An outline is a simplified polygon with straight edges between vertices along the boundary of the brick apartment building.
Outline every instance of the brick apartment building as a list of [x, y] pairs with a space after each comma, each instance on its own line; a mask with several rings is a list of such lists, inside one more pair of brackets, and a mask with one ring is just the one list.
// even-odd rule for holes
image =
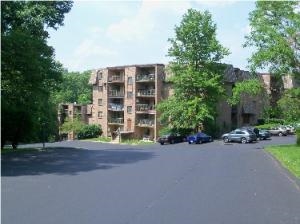
[[[79, 112], [82, 118], [85, 123], [102, 125], [103, 136], [115, 138], [121, 136], [125, 138], [145, 139], [154, 140], [158, 138], [160, 129], [159, 114], [156, 110], [156, 106], [161, 100], [166, 99], [172, 94], [172, 86], [165, 78], [172, 74], [166, 73], [164, 64], [146, 64], [142, 65], [131, 65], [111, 67], [93, 70], [89, 83], [92, 85], [93, 93], [93, 104], [89, 105], [63, 104], [59, 117], [61, 124], [65, 116], [73, 116]], [[273, 89], [270, 74], [258, 74], [257, 77], [265, 86], [266, 92], [259, 96], [241, 96], [241, 102], [236, 106], [230, 106], [225, 99], [219, 102], [217, 108], [219, 116], [216, 119], [216, 124], [219, 128], [219, 134], [237, 127], [256, 124], [258, 119], [261, 118], [265, 106], [269, 104], [269, 97]], [[228, 65], [224, 73], [224, 86], [229, 97], [232, 93], [232, 90], [236, 82], [250, 78], [250, 73]], [[283, 88], [292, 88], [294, 84], [290, 76], [283, 79]], [[69, 133], [68, 139], [74, 139], [73, 133]]]
[[120, 134], [125, 137], [141, 139], [144, 138], [155, 140], [159, 134], [158, 132], [160, 127], [157, 113], [155, 108], [158, 102], [165, 98], [163, 85], [165, 77], [164, 64], [149, 64], [147, 65], [141, 65], [123, 66], [111, 67], [95, 70], [91, 76], [90, 83], [93, 87], [93, 115], [89, 122], [92, 123], [100, 124], [102, 128], [104, 136], [109, 136], [114, 137]]

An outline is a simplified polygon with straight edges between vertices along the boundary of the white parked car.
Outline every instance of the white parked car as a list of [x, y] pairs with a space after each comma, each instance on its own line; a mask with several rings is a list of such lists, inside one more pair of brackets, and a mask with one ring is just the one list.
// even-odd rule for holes
[[272, 135], [282, 136], [286, 136], [287, 134], [288, 133], [286, 128], [282, 126], [277, 126], [279, 127], [275, 127], [268, 130]]

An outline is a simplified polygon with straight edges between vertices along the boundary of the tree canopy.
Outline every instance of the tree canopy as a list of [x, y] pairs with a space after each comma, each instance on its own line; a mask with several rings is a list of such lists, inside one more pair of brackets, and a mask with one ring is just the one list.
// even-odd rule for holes
[[295, 122], [300, 120], [300, 88], [294, 88], [286, 91], [283, 96], [278, 102], [278, 105], [281, 113], [280, 114], [283, 119], [290, 122]]
[[216, 115], [215, 108], [216, 104], [224, 92], [222, 85], [223, 78], [222, 76], [225, 66], [219, 63], [224, 56], [229, 54], [229, 51], [220, 44], [216, 38], [216, 24], [213, 23], [210, 13], [208, 11], [202, 12], [193, 9], [189, 9], [183, 16], [182, 20], [179, 26], [175, 26], [175, 38], [170, 38], [171, 47], [169, 48], [168, 55], [173, 58], [169, 66], [171, 74], [170, 80], [173, 86], [174, 94], [168, 99], [162, 102], [158, 105], [158, 109], [161, 113], [161, 121], [169, 124], [169, 126], [176, 129], [185, 128], [192, 128], [197, 129], [207, 120], [213, 120]]
[[1, 101], [2, 105], [1, 110], [1, 138], [2, 148], [7, 141], [12, 142], [14, 149], [19, 142], [29, 140], [37, 137], [37, 131], [46, 123], [51, 124], [50, 120], [53, 119], [53, 108], [49, 98], [50, 92], [61, 79], [62, 69], [62, 65], [54, 60], [54, 49], [47, 45], [47, 41], [48, 33], [46, 28], [52, 28], [56, 29], [63, 24], [64, 17], [65, 13], [69, 12], [72, 6], [72, 2], [56, 1], [1, 1], [1, 67], [2, 71], [1, 80]]
[[262, 69], [268, 68], [270, 73], [277, 75], [292, 74], [299, 77], [300, 73], [300, 16], [299, 11], [300, 5], [299, 1], [257, 1], [255, 10], [250, 13], [249, 19], [251, 28], [251, 32], [246, 38], [245, 46], [252, 46], [256, 48], [249, 60], [251, 69], [254, 71], [259, 68]]
[[63, 74], [61, 83], [57, 86], [58, 88], [54, 91], [53, 92], [52, 96], [53, 102], [57, 105], [60, 103], [72, 103], [76, 102], [80, 104], [88, 104], [92, 102], [92, 89], [90, 85], [88, 83], [91, 73], [90, 71], [86, 71], [82, 73], [78, 72], [69, 72], [65, 71]]

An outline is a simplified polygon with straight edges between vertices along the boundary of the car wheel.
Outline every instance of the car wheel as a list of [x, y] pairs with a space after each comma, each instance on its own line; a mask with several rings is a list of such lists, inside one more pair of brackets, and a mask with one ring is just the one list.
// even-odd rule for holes
[[223, 140], [225, 143], [228, 143], [229, 141], [228, 137], [224, 137]]
[[188, 140], [188, 144], [191, 144], [193, 142], [189, 141]]
[[283, 133], [281, 132], [279, 132], [278, 136], [283, 136]]
[[160, 142], [161, 145], [164, 145], [164, 142]]
[[247, 144], [247, 139], [245, 138], [241, 138], [241, 143], [245, 144], [246, 142]]

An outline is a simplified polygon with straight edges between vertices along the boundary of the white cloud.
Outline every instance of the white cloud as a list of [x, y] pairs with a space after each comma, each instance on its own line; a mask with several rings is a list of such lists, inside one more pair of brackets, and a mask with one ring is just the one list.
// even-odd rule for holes
[[71, 56], [67, 61], [67, 63], [66, 61], [67, 67], [74, 69], [72, 70], [83, 70], [80, 68], [88, 66], [92, 67], [96, 66], [92, 64], [95, 60], [95, 58], [103, 58], [116, 57], [118, 54], [118, 52], [108, 47], [103, 45], [103, 41], [102, 43], [100, 38], [103, 34], [103, 30], [97, 27], [92, 27], [89, 34], [87, 35], [88, 37], [81, 41], [81, 42], [74, 50]]
[[180, 16], [191, 6], [189, 2], [183, 1], [174, 2], [164, 1], [143, 1], [139, 9], [135, 15], [129, 18], [125, 18], [116, 23], [110, 25], [107, 30], [106, 35], [113, 40], [117, 42], [140, 41], [144, 41], [147, 39], [151, 39], [151, 35], [153, 35], [153, 31], [163, 23], [164, 16], [167, 14], [170, 15], [170, 13]]
[[194, 2], [196, 3], [196, 4], [208, 7], [224, 7], [230, 5], [231, 5], [237, 2], [236, 0], [216, 0], [208, 1], [198, 0]]

